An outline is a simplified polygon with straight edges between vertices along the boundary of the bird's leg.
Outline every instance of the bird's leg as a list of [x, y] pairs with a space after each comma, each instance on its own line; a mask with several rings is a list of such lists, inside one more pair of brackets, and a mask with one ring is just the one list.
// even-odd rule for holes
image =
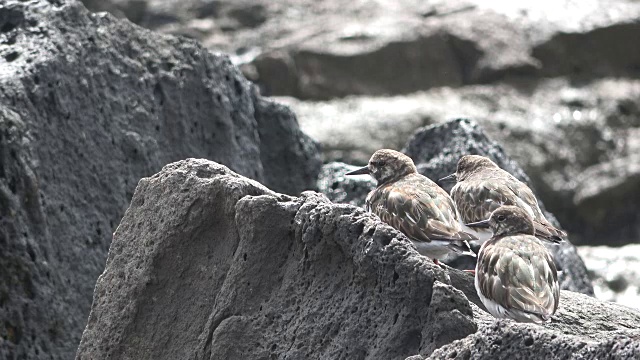
[[470, 270], [463, 270], [463, 271], [471, 274], [475, 276], [476, 272], [476, 271], [472, 269]]
[[446, 269], [447, 266], [444, 264], [439, 262], [438, 259], [433, 259], [434, 264], [444, 269]]

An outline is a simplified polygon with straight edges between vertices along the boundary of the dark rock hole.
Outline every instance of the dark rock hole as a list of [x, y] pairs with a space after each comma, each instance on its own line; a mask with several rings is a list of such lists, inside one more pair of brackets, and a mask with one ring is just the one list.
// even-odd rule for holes
[[238, 79], [234, 79], [234, 86], [236, 94], [236, 95], [240, 96], [242, 94], [243, 90], [242, 85]]
[[246, 261], [247, 259], [247, 255], [245, 252], [243, 255], [243, 261]]
[[9, 179], [9, 185], [8, 183], [11, 192], [14, 194], [18, 193], [17, 192], [17, 183], [16, 179], [12, 177], [12, 178]]
[[0, 28], [0, 32], [5, 33], [9, 32], [16, 28], [17, 26], [18, 25], [11, 22], [7, 22]]
[[527, 337], [524, 342], [524, 345], [527, 346], [532, 346], [534, 342], [533, 338], [531, 337]]
[[34, 262], [36, 261], [36, 254], [32, 246], [28, 243], [27, 244], [26, 249], [33, 263]]
[[398, 273], [394, 271], [393, 279], [393, 283], [394, 283], [399, 279], [399, 275]]
[[8, 62], [12, 62], [18, 58], [20, 54], [19, 53], [14, 51], [15, 52], [8, 53], [10, 54], [5, 55], [5, 60]]

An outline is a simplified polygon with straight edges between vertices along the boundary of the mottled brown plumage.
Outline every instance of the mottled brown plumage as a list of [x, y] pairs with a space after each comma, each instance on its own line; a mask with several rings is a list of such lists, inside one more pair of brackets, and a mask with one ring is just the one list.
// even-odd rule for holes
[[[563, 231], [552, 226], [544, 216], [532, 191], [528, 186], [500, 168], [488, 158], [476, 155], [465, 155], [458, 162], [456, 174], [457, 184], [451, 189], [451, 196], [455, 203], [459, 218], [464, 223], [475, 222], [488, 219], [491, 213], [502, 205], [509, 205], [516, 206], [526, 211], [533, 220], [536, 236], [540, 239], [556, 243], [561, 242], [566, 235]], [[490, 237], [490, 232], [477, 231], [476, 235], [483, 241]]]
[[534, 236], [534, 223], [530, 216], [521, 208], [513, 206], [502, 206], [492, 213], [489, 220], [468, 224], [473, 227], [488, 226], [493, 230], [493, 237], [483, 244], [478, 255], [475, 282], [477, 293], [489, 312], [497, 318], [510, 318], [516, 321], [541, 323], [549, 320], [558, 308], [560, 292], [555, 264], [550, 253], [538, 238]]
[[429, 179], [418, 173], [412, 160], [408, 156], [393, 150], [382, 149], [375, 152], [371, 158], [367, 166], [346, 175], [369, 174], [378, 182], [378, 186], [367, 196], [366, 203], [367, 209], [380, 217], [383, 221], [404, 233], [416, 246], [420, 253], [434, 259], [440, 258], [449, 252], [471, 254], [467, 240], [476, 240], [473, 236], [462, 231], [461, 226], [456, 216], [454, 205], [452, 200], [446, 192]]

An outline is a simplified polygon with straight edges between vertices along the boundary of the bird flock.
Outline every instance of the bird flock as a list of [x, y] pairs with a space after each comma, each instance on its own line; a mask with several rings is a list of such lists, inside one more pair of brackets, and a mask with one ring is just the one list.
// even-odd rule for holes
[[377, 182], [377, 187], [369, 193], [366, 199], [366, 209], [375, 214], [384, 222], [405, 234], [412, 242], [419, 253], [430, 258], [436, 263], [449, 253], [474, 256], [468, 242], [480, 243], [475, 270], [467, 270], [475, 274], [475, 287], [479, 297], [490, 314], [497, 318], [508, 318], [520, 322], [544, 323], [549, 321], [558, 308], [560, 294], [557, 269], [552, 255], [543, 243], [558, 243], [563, 241], [567, 234], [550, 224], [543, 214], [531, 189], [486, 157], [475, 155], [465, 155], [459, 159], [456, 172], [438, 181], [456, 181], [450, 195], [430, 179], [420, 174], [411, 158], [395, 150], [383, 149], [375, 152], [366, 166], [345, 175], [371, 175]]

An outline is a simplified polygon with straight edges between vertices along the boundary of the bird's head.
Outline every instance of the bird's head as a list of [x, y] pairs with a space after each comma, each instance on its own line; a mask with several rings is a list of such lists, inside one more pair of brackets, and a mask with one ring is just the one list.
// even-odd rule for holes
[[535, 230], [532, 218], [522, 209], [515, 206], [502, 206], [493, 211], [489, 219], [473, 223], [467, 224], [465, 225], [472, 228], [489, 228], [493, 231], [493, 236], [503, 236], [519, 234], [535, 235]]
[[346, 175], [351, 175], [370, 174], [378, 183], [378, 185], [397, 180], [407, 175], [417, 172], [416, 166], [410, 157], [397, 151], [388, 149], [382, 149], [375, 152], [370, 159], [367, 166], [345, 174]]

